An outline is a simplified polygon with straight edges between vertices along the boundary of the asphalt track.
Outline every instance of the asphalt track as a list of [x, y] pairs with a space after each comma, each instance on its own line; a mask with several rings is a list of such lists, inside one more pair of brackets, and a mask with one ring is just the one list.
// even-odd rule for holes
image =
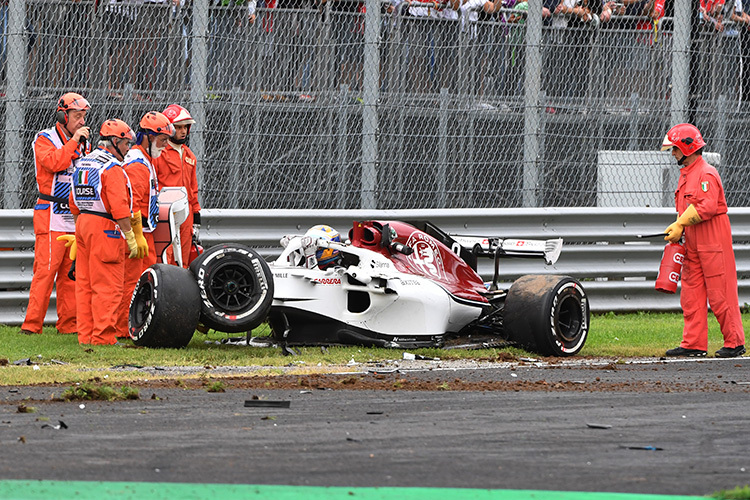
[[[330, 387], [266, 389], [261, 380], [256, 386], [217, 393], [173, 387], [140, 388], [140, 400], [121, 402], [62, 402], [49, 400], [61, 387], [2, 388], [4, 404], [0, 404], [0, 499], [174, 498], [234, 498], [491, 499], [657, 499], [664, 495], [702, 495], [750, 483], [750, 456], [748, 438], [750, 387], [750, 359], [563, 367], [520, 366], [448, 370], [441, 364], [428, 371], [409, 371], [403, 363], [391, 390], [348, 390], [345, 384], [330, 383]], [[289, 408], [244, 407], [245, 400], [289, 401]], [[458, 380], [498, 390], [452, 391]], [[444, 390], [408, 390], [426, 381], [441, 382]], [[36, 407], [36, 413], [18, 413], [19, 404]]]

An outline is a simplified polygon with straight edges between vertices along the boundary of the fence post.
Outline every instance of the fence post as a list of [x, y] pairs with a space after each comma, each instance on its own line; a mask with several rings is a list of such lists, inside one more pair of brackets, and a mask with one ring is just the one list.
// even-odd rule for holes
[[240, 168], [237, 167], [242, 164], [242, 160], [246, 157], [244, 146], [246, 139], [245, 134], [238, 132], [244, 129], [244, 125], [248, 122], [246, 115], [246, 108], [242, 92], [238, 86], [233, 86], [231, 93], [231, 110], [230, 114], [231, 132], [231, 148], [230, 155], [231, 175], [230, 173], [231, 184], [227, 187], [229, 192], [233, 191], [237, 193], [237, 199], [244, 188], [243, 181]]
[[90, 56], [93, 67], [102, 69], [99, 71], [91, 71], [88, 81], [91, 83], [92, 89], [87, 97], [91, 101], [94, 97], [98, 100], [105, 101], [108, 96], [110, 79], [118, 78], [119, 76], [110, 75], [108, 71], [110, 54], [113, 42], [109, 37], [105, 35], [105, 6], [94, 2], [91, 5], [91, 10], [89, 14], [93, 20], [91, 23], [92, 42], [90, 50], [91, 52]]
[[628, 149], [632, 151], [637, 151], [639, 148], [639, 125], [638, 118], [640, 103], [640, 98], [639, 93], [635, 92], [631, 94], [630, 101], [630, 108], [631, 110], [628, 122], [629, 124], [629, 134]]
[[366, 0], [364, 56], [362, 122], [362, 134], [361, 209], [374, 209], [377, 205], [376, 193], [378, 154], [378, 110], [380, 69], [379, 48], [381, 14], [379, 0]]
[[726, 167], [727, 163], [727, 122], [730, 118], [730, 101], [725, 93], [721, 93], [718, 97], [714, 123], [715, 123], [715, 138], [712, 142], [712, 150], [718, 152], [723, 160], [720, 168]]
[[439, 116], [438, 123], [438, 153], [437, 194], [437, 208], [446, 208], [447, 194], [446, 190], [447, 186], [448, 164], [448, 143], [447, 145], [450, 96], [448, 89], [443, 87], [440, 91]]
[[26, 8], [26, 0], [10, 0], [8, 8], [8, 23], [6, 73], [7, 77], [5, 121], [5, 156], [3, 196], [5, 209], [20, 209], [20, 182], [22, 169], [23, 147], [24, 143], [21, 139], [21, 133], [24, 123], [24, 117], [23, 94], [25, 86], [26, 66], [26, 43], [24, 33], [24, 27]]
[[541, 0], [530, 0], [526, 26], [526, 50], [524, 110], [524, 135], [522, 207], [537, 207], [536, 193], [539, 175], [538, 169], [540, 149], [539, 144], [540, 118], [540, 100], [542, 62], [541, 51], [542, 19], [542, 9]]
[[685, 122], [687, 117], [690, 80], [689, 65], [691, 28], [690, 24], [691, 8], [691, 1], [674, 1], [674, 28], [672, 52], [672, 73], [671, 77], [672, 87], [670, 109], [670, 126]]
[[127, 123], [138, 123], [143, 116], [134, 117], [134, 98], [133, 98], [135, 91], [134, 85], [132, 82], [124, 83], [123, 90], [123, 102], [124, 102], [122, 114], [122, 119]]
[[164, 87], [159, 87], [160, 90], [171, 89], [174, 97], [170, 96], [168, 100], [172, 101], [180, 98], [179, 90], [184, 83], [183, 70], [185, 66], [183, 58], [184, 56], [184, 42], [182, 38], [182, 22], [181, 1], [176, 5], [172, 5], [167, 13], [169, 21], [168, 25], [170, 29], [169, 36], [169, 41], [170, 47], [177, 47], [179, 50], [167, 50], [167, 56], [168, 64], [164, 70], [167, 74], [162, 76], [162, 83], [165, 83]]
[[196, 123], [191, 129], [190, 146], [202, 168], [197, 169], [197, 180], [199, 187], [204, 185], [203, 173], [206, 167], [206, 158], [204, 149], [204, 133], [207, 123], [207, 117], [205, 111], [206, 90], [207, 46], [208, 16], [209, 16], [208, 1], [195, 1], [193, 5], [192, 48], [191, 75], [190, 106], [191, 113]]
[[[348, 126], [348, 122], [349, 108], [351, 101], [349, 94], [349, 88], [347, 84], [341, 83], [339, 87], [338, 109], [336, 113], [337, 117], [336, 159], [334, 164], [339, 173], [336, 176], [338, 187], [336, 199], [336, 208], [340, 209], [345, 208], [344, 204], [345, 190], [348, 186], [348, 181], [350, 176], [347, 158]], [[331, 107], [331, 111], [328, 127], [332, 127], [334, 122], [333, 107]], [[323, 159], [324, 162], [332, 162], [331, 156]], [[328, 137], [334, 137], [329, 129]]]
[[[259, 81], [256, 78], [255, 83], [257, 85], [250, 94], [253, 101], [248, 107], [252, 114], [252, 128], [250, 150], [249, 155], [251, 159], [249, 181], [249, 191], [248, 196], [250, 208], [257, 208], [258, 200], [262, 199], [264, 195], [260, 192], [260, 181], [259, 177], [261, 158], [261, 136], [262, 132], [261, 113], [262, 108], [261, 97], [261, 89]], [[253, 72], [257, 75], [257, 70]]]

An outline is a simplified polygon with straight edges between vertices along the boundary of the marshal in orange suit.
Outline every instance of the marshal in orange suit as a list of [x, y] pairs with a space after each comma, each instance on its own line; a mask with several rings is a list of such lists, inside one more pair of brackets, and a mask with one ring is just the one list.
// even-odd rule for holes
[[56, 327], [59, 333], [76, 333], [75, 283], [68, 276], [72, 263], [66, 250], [66, 242], [56, 239], [62, 235], [73, 235], [76, 226], [69, 205], [71, 178], [75, 161], [87, 154], [90, 149], [87, 144], [90, 132], [89, 127], [85, 126], [86, 115], [90, 108], [88, 101], [79, 94], [70, 92], [60, 97], [57, 104], [55, 127], [39, 131], [33, 144], [38, 194], [33, 217], [35, 240], [33, 274], [25, 320], [21, 328], [21, 334], [41, 334], [53, 287], [56, 287], [57, 316]]

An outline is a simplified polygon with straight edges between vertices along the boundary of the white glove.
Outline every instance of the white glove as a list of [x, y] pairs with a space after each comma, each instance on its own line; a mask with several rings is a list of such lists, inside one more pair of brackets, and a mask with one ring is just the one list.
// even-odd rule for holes
[[302, 247], [301, 249], [305, 260], [305, 264], [307, 268], [311, 269], [317, 266], [316, 252], [317, 250], [317, 239], [314, 239], [309, 236], [304, 236], [302, 239]]

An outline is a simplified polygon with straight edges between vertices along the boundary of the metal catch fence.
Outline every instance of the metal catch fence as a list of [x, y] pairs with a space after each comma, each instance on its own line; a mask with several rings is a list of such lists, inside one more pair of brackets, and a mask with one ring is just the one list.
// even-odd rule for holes
[[0, 60], [3, 95], [0, 99], [3, 208], [29, 208], [36, 197], [31, 142], [36, 132], [51, 125], [57, 96], [70, 89], [84, 94], [93, 105], [87, 121], [96, 129], [105, 118], [120, 117], [133, 126], [146, 111], [179, 102], [197, 118], [189, 144], [198, 156], [202, 205], [212, 209], [398, 209], [516, 207], [671, 206], [673, 185], [663, 179], [674, 167], [670, 158], [654, 153], [670, 124], [691, 120], [701, 129], [711, 151], [721, 154], [720, 168], [730, 206], [749, 202], [750, 126], [750, 33], [740, 21], [733, 21], [728, 7], [717, 30], [718, 13], [700, 20], [688, 2], [667, 2], [666, 16], [654, 24], [643, 0], [623, 9], [609, 1], [616, 13], [610, 17], [594, 0], [514, 0], [404, 3], [375, 0], [253, 0], [252, 7], [244, 0], [11, 0], [0, 7]]

